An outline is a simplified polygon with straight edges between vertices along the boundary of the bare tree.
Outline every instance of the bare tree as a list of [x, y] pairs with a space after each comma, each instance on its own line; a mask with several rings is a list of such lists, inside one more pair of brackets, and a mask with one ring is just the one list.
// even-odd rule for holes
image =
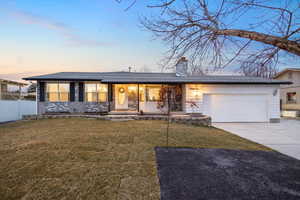
[[113, 0], [117, 2], [117, 3], [121, 3], [125, 1], [128, 3], [129, 3], [125, 9], [125, 11], [127, 11], [136, 4], [137, 0]]
[[201, 69], [196, 69], [205, 66], [212, 66], [215, 70], [231, 66], [235, 66], [247, 75], [267, 77], [271, 77], [278, 71], [277, 66], [279, 59], [286, 55], [293, 56], [298, 60], [300, 57], [300, 0], [196, 0], [156, 0], [156, 4], [147, 6], [151, 8], [161, 9], [160, 15], [142, 18], [142, 24], [145, 28], [153, 33], [156, 38], [160, 38], [169, 45], [169, 53], [164, 63], [165, 67], [173, 66], [175, 60], [184, 55], [188, 57], [194, 66], [198, 66], [191, 71], [204, 71]]

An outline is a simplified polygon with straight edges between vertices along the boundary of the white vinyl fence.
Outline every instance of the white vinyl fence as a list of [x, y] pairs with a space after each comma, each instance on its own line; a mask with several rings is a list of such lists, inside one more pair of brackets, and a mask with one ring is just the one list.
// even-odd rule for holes
[[25, 115], [36, 114], [36, 103], [35, 101], [31, 101], [17, 100], [16, 101], [10, 100], [0, 100], [0, 122], [4, 122], [18, 120], [22, 119], [22, 116]]

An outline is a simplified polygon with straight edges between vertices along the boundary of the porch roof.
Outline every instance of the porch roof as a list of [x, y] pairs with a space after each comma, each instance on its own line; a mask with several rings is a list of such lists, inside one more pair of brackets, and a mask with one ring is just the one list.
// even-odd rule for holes
[[257, 77], [235, 76], [193, 76], [179, 77], [174, 73], [153, 73], [131, 72], [62, 72], [58, 73], [50, 74], [24, 78], [24, 80], [58, 80], [81, 81], [100, 81], [104, 83], [161, 83], [196, 83], [219, 84], [290, 84], [293, 82], [277, 80], [268, 79]]

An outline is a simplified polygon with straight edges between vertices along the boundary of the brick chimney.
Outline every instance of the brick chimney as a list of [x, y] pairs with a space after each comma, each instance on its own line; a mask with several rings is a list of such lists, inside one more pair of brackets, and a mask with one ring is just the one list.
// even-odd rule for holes
[[188, 60], [184, 57], [182, 57], [177, 61], [176, 66], [176, 76], [180, 77], [181, 76], [187, 76], [188, 74], [187, 75], [188, 65]]

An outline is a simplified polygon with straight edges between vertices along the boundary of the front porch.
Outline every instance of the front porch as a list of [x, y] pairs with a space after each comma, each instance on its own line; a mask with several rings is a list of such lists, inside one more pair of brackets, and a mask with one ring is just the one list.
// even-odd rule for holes
[[38, 82], [38, 90], [37, 100], [38, 114], [78, 114], [97, 115], [101, 114], [124, 115], [135, 115], [139, 114], [144, 115], [164, 115], [170, 113], [182, 115], [188, 113], [201, 114], [201, 93], [201, 89], [193, 85], [181, 84], [152, 84], [130, 83], [126, 84], [116, 83], [105, 83], [92, 81], [76, 82], [48, 81], [50, 82]]
[[168, 112], [168, 103], [166, 97], [166, 89], [167, 87], [169, 92], [170, 110], [172, 112], [183, 112], [183, 100], [182, 93], [183, 89], [181, 84], [124, 84], [111, 84], [108, 90], [109, 94], [109, 114], [139, 114], [137, 113], [146, 114], [160, 114]]

